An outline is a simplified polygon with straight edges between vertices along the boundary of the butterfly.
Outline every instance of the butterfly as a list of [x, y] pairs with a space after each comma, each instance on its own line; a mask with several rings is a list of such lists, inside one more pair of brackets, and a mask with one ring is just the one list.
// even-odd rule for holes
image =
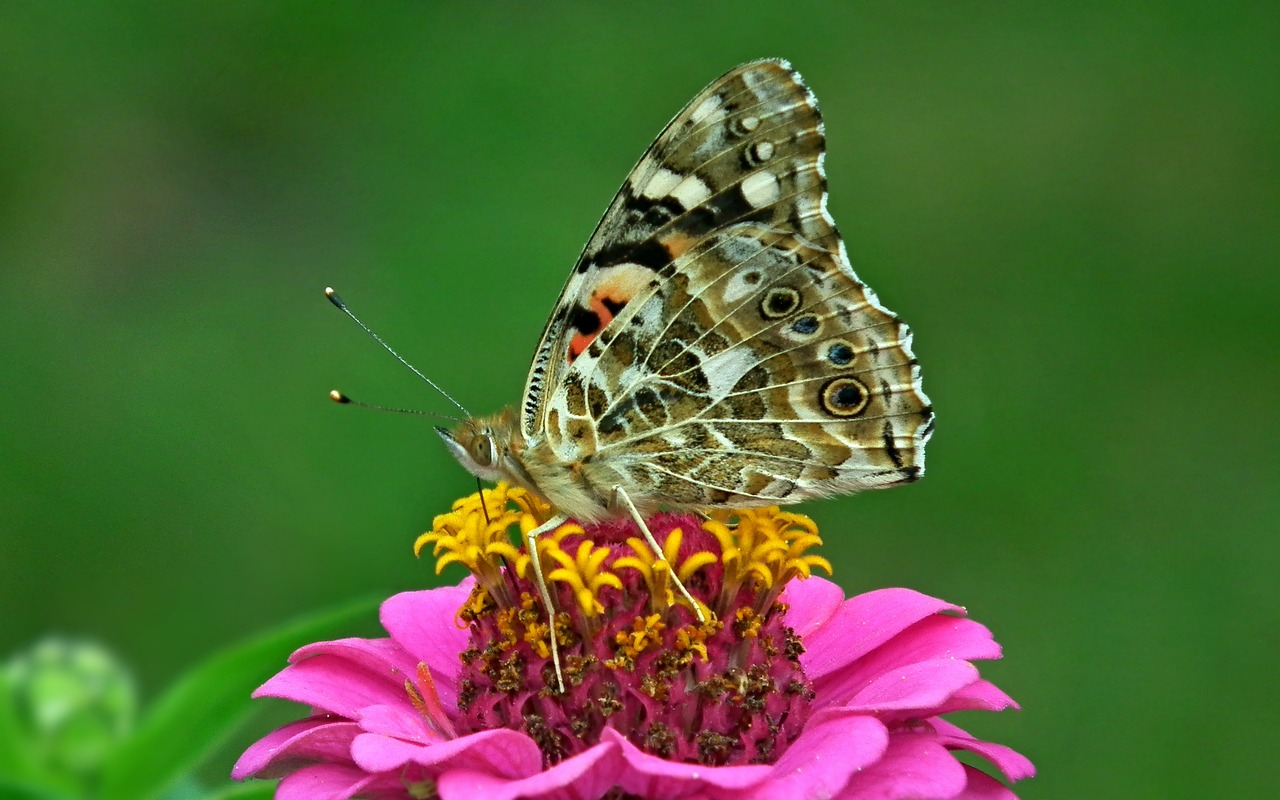
[[[678, 509], [739, 508], [785, 504], [915, 481], [924, 473], [924, 448], [933, 428], [933, 408], [923, 391], [910, 331], [855, 274], [827, 206], [824, 128], [815, 97], [787, 61], [771, 58], [738, 66], [697, 94], [660, 134], [627, 178], [584, 249], [545, 325], [518, 407], [437, 430], [458, 462], [481, 479], [509, 481], [545, 498], [559, 513], [529, 535], [529, 542], [571, 518], [586, 522], [630, 515], [660, 554], [643, 520], [660, 507]], [[543, 602], [552, 608], [535, 558]]]

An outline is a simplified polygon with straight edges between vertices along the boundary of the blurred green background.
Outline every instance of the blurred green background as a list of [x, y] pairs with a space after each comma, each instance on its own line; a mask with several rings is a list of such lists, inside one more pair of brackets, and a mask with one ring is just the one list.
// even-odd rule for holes
[[516, 401], [544, 318], [596, 219], [654, 134], [702, 86], [737, 63], [773, 54], [790, 58], [819, 96], [827, 119], [832, 208], [860, 274], [911, 324], [939, 420], [925, 482], [904, 489], [809, 505], [848, 592], [902, 584], [964, 604], [1005, 646], [1006, 660], [983, 667], [1025, 710], [961, 720], [975, 732], [1028, 753], [1041, 770], [1022, 797], [1252, 797], [1272, 791], [1280, 625], [1277, 323], [1280, 319], [1280, 8], [1272, 4], [800, 3], [453, 5], [418, 3], [10, 3], [0, 11], [0, 657], [52, 630], [96, 638], [133, 665], [147, 697], [205, 656], [262, 628], [357, 595], [435, 585], [431, 564], [413, 559], [409, 544], [455, 498], [475, 489], [422, 420], [336, 408], [324, 396], [334, 385], [363, 400], [448, 412], [448, 408], [323, 301], [330, 283], [403, 353], [478, 413]]

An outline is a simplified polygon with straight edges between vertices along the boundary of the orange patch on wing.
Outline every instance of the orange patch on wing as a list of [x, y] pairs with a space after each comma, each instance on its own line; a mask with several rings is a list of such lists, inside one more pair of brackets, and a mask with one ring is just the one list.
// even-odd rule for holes
[[568, 351], [568, 361], [571, 363], [585, 351], [601, 332], [613, 319], [615, 315], [606, 304], [606, 299], [616, 307], [624, 306], [629, 298], [617, 298], [614, 293], [604, 294], [596, 292], [591, 295], [590, 304], [591, 310], [597, 317], [599, 322], [595, 330], [589, 333], [580, 332], [575, 334], [570, 341]]
[[679, 257], [685, 252], [696, 242], [696, 238], [678, 233], [674, 233], [660, 239], [660, 243], [668, 252], [673, 260]]

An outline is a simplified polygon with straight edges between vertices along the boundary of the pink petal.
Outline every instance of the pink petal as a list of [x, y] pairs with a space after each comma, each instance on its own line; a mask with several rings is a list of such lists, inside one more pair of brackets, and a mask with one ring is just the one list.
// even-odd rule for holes
[[618, 747], [623, 765], [619, 775], [614, 776], [617, 785], [629, 794], [647, 798], [669, 798], [673, 800], [688, 797], [713, 799], [739, 797], [742, 791], [759, 785], [769, 779], [774, 768], [765, 765], [713, 767], [671, 761], [643, 752], [614, 729], [605, 727], [601, 740], [613, 743]]
[[1007, 746], [977, 740], [959, 727], [945, 720], [936, 718], [928, 720], [936, 732], [934, 739], [950, 749], [960, 749], [978, 754], [993, 764], [1011, 781], [1015, 782], [1035, 776], [1035, 768], [1030, 760]]
[[[385, 787], [387, 780], [385, 776], [370, 775], [355, 767], [338, 764], [316, 764], [301, 769], [284, 778], [276, 789], [275, 800], [346, 800], [357, 795], [369, 796], [368, 790], [381, 784]], [[403, 786], [398, 787], [403, 793]]]
[[602, 743], [544, 770], [519, 779], [507, 779], [488, 772], [459, 769], [444, 772], [438, 780], [437, 789], [442, 800], [516, 800], [580, 800], [600, 797], [614, 786], [620, 770], [620, 762], [616, 744]]
[[356, 737], [351, 747], [352, 758], [360, 767], [370, 772], [387, 772], [399, 770], [407, 764], [415, 764], [425, 767], [481, 771], [502, 778], [524, 778], [538, 773], [542, 768], [542, 756], [533, 740], [521, 732], [502, 728], [483, 731], [454, 739], [422, 745], [376, 734], [362, 734]]
[[844, 591], [838, 584], [815, 576], [802, 580], [794, 580], [788, 583], [781, 597], [781, 601], [789, 606], [783, 621], [804, 639], [823, 627], [845, 602]]
[[967, 784], [965, 790], [952, 800], [1018, 800], [1014, 792], [990, 776], [973, 767], [965, 765]]
[[950, 698], [952, 694], [970, 685], [979, 678], [979, 670], [967, 661], [945, 659], [913, 664], [879, 676], [854, 692], [847, 700], [842, 698], [852, 686], [837, 686], [824, 690], [823, 702], [866, 713], [879, 714], [887, 711], [920, 710], [927, 715]]
[[1001, 658], [1001, 649], [985, 626], [972, 620], [946, 615], [935, 615], [919, 621], [903, 631], [891, 641], [873, 651], [862, 660], [864, 664], [876, 661], [899, 664], [939, 657], [948, 657], [969, 660], [982, 660], [997, 659]]
[[870, 767], [882, 758], [890, 739], [883, 725], [872, 718], [839, 711], [826, 710], [817, 712], [811, 717], [802, 733], [773, 766], [773, 772], [768, 783], [737, 796], [746, 800], [770, 800], [774, 798], [824, 798], [837, 796], [855, 774]]
[[963, 791], [966, 785], [966, 776], [962, 765], [944, 748], [926, 737], [909, 734], [895, 734], [890, 736], [889, 744], [883, 757], [873, 765], [855, 775], [838, 797], [850, 800], [897, 800], [901, 798], [951, 798]]
[[944, 703], [938, 706], [932, 713], [943, 714], [966, 710], [979, 710], [995, 712], [1010, 708], [1019, 710], [1020, 706], [1014, 700], [993, 684], [985, 680], [981, 679], [958, 691]]
[[806, 649], [800, 660], [810, 678], [815, 680], [864, 656], [918, 622], [942, 611], [964, 611], [958, 607], [908, 589], [882, 589], [850, 598], [833, 614], [821, 624], [806, 631], [795, 629], [801, 636]]
[[814, 681], [814, 687], [820, 698], [841, 702], [848, 697], [849, 693], [887, 673], [893, 673], [917, 663], [941, 660], [963, 660], [999, 657], [1000, 650], [987, 629], [974, 621], [946, 616], [932, 616], [916, 623], [889, 642], [884, 644], [862, 658], [830, 671], [822, 679]]
[[296, 768], [299, 762], [320, 761], [350, 762], [350, 743], [360, 732], [359, 726], [347, 720], [333, 720], [322, 718], [311, 718], [288, 724], [272, 732], [249, 747], [238, 759], [231, 773], [232, 779], [243, 780], [250, 777], [267, 778], [281, 777]]
[[447, 739], [424, 724], [423, 718], [407, 703], [397, 705], [380, 705], [365, 707], [358, 712], [357, 721], [362, 732], [386, 736], [426, 745], [437, 743]]
[[380, 673], [371, 671], [341, 655], [325, 654], [311, 656], [292, 664], [271, 678], [254, 692], [253, 697], [276, 697], [306, 704], [343, 717], [354, 719], [361, 708], [373, 705], [408, 703], [408, 698], [403, 685], [404, 676], [398, 668], [384, 663]]
[[470, 577], [457, 585], [422, 591], [404, 592], [393, 596], [382, 604], [380, 614], [381, 623], [395, 641], [410, 654], [415, 661], [427, 664], [431, 670], [441, 702], [450, 714], [457, 712], [457, 680], [461, 667], [459, 655], [467, 647], [469, 630], [456, 624], [457, 613], [470, 594], [475, 579]]
[[301, 647], [290, 656], [289, 663], [295, 663], [319, 655], [339, 656], [373, 673], [389, 672], [410, 677], [416, 673], [417, 661], [395, 642], [388, 638], [370, 639], [356, 638], [314, 643]]

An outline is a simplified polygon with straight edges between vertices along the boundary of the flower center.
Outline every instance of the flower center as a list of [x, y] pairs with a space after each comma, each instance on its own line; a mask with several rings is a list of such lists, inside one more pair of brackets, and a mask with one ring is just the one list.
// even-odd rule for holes
[[[646, 521], [664, 553], [654, 554], [629, 519], [586, 526], [567, 524], [538, 543], [555, 610], [552, 623], [539, 600], [526, 553], [512, 546], [508, 528], [517, 523], [524, 532], [549, 517], [549, 509], [530, 494], [501, 485], [484, 496], [463, 499], [418, 541], [418, 549], [431, 542], [441, 565], [460, 560], [477, 575], [476, 588], [458, 616], [472, 628], [469, 646], [461, 655], [458, 734], [503, 727], [521, 730], [536, 741], [550, 765], [596, 745], [605, 727], [612, 727], [645, 752], [670, 760], [718, 766], [774, 762], [803, 728], [814, 693], [800, 665], [801, 643], [783, 621], [784, 606], [777, 599], [787, 579], [807, 576], [814, 565], [830, 570], [826, 560], [804, 552], [820, 542], [811, 521], [800, 515], [762, 508], [703, 522], [693, 515], [659, 514]], [[673, 591], [669, 566], [710, 615], [704, 624]], [[555, 626], [566, 690], [558, 692], [550, 652], [551, 623]]]

